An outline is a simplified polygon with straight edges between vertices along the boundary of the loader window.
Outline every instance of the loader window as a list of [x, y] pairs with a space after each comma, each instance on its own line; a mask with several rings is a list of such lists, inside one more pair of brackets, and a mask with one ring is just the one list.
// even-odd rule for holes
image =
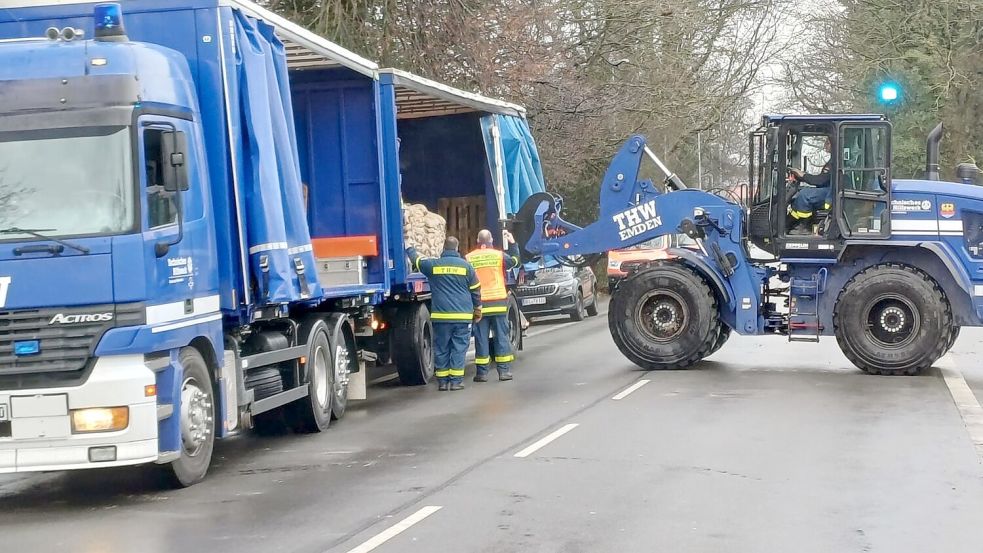
[[887, 233], [889, 192], [890, 188], [890, 128], [884, 124], [864, 126], [843, 126], [840, 130], [838, 154], [840, 158], [840, 194], [842, 198], [842, 220], [845, 224], [844, 234], [848, 236], [879, 236]]
[[175, 198], [176, 192], [169, 192], [164, 189], [163, 182], [164, 153], [162, 147], [162, 140], [165, 131], [158, 129], [149, 129], [144, 132], [144, 156], [148, 213], [148, 228], [157, 228], [177, 223], [177, 208]]

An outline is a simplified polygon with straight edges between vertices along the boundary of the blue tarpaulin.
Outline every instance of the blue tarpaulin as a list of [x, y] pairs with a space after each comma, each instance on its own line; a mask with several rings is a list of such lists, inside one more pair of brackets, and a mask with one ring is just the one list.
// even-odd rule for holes
[[242, 149], [240, 173], [240, 190], [245, 208], [245, 227], [252, 276], [258, 286], [258, 302], [271, 304], [295, 301], [321, 295], [305, 212], [284, 44], [275, 36], [273, 27], [236, 11], [237, 63]]
[[[537, 149], [526, 120], [512, 115], [494, 114], [482, 117], [481, 124], [491, 175], [496, 175], [498, 159], [502, 160], [502, 169], [504, 193], [504, 208], [507, 213], [515, 214], [526, 200], [533, 194], [545, 191], [545, 182]], [[500, 135], [500, 143], [499, 156], [495, 155], [492, 128], [497, 124]]]

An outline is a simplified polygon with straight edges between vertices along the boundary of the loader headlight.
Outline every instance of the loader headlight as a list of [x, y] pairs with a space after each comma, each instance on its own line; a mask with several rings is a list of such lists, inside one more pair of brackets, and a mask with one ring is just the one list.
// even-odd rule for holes
[[114, 407], [110, 408], [94, 408], [71, 410], [72, 433], [76, 434], [98, 432], [106, 432], [122, 430], [128, 427], [128, 407]]

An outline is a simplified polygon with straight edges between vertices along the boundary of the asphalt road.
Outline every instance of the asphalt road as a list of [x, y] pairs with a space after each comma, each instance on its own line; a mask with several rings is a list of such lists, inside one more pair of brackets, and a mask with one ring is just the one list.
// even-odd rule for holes
[[[659, 373], [638, 371], [620, 355], [610, 339], [603, 316], [576, 324], [535, 325], [516, 366], [514, 382], [471, 383], [462, 392], [437, 392], [435, 387], [403, 388], [391, 382], [372, 386], [369, 400], [352, 404], [346, 418], [323, 435], [264, 438], [248, 435], [218, 444], [216, 462], [206, 481], [185, 491], [155, 490], [141, 470], [0, 476], [0, 550], [19, 552], [369, 552], [782, 552], [979, 552], [983, 546], [983, 469], [973, 440], [983, 438], [974, 419], [983, 382], [978, 354], [983, 332], [964, 330], [952, 353], [929, 374], [910, 378], [869, 377], [852, 368], [831, 339], [816, 344], [789, 344], [778, 338], [735, 338], [695, 370]], [[949, 390], [963, 382], [969, 399]]]

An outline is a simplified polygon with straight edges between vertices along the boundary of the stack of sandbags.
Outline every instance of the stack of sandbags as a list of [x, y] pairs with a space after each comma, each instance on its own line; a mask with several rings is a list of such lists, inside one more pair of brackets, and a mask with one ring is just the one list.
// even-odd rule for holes
[[406, 244], [414, 246], [423, 257], [439, 257], [442, 251], [444, 241], [446, 237], [446, 222], [444, 218], [429, 211], [423, 204], [404, 204], [403, 211], [403, 218], [404, 240]]

